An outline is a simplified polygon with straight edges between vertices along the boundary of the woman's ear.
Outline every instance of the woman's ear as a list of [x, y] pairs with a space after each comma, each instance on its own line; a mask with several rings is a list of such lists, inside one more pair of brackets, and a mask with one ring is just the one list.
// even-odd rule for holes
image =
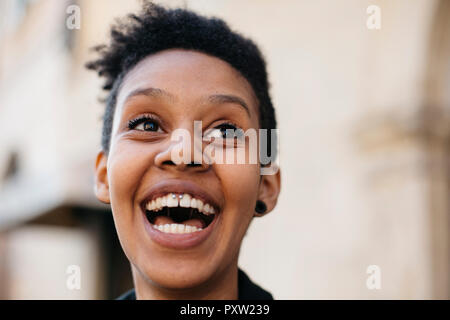
[[110, 202], [109, 190], [109, 186], [107, 172], [107, 157], [103, 151], [100, 151], [97, 155], [95, 169], [95, 189], [94, 191], [96, 196], [101, 202], [109, 204]]
[[264, 213], [254, 213], [256, 217], [262, 216], [272, 211], [276, 204], [280, 191], [280, 179], [281, 174], [279, 168], [277, 173], [272, 175], [262, 175], [259, 188], [258, 200], [263, 201], [267, 208]]

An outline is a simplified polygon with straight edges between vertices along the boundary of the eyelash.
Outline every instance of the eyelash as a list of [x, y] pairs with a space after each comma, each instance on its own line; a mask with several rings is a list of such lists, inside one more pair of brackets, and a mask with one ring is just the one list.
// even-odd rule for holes
[[220, 129], [224, 128], [225, 130], [230, 129], [235, 131], [241, 128], [235, 124], [231, 122], [224, 122], [226, 123], [221, 123], [221, 124], [215, 127], [215, 129]]
[[[227, 140], [230, 139], [236, 140], [236, 139], [240, 140], [242, 137], [243, 133], [243, 129], [232, 122], [224, 122], [214, 127], [212, 130], [220, 130], [220, 137]], [[231, 130], [234, 132], [231, 136], [227, 136], [227, 130]]]
[[135, 129], [138, 125], [145, 122], [150, 120], [153, 121], [160, 127], [159, 121], [153, 116], [151, 115], [143, 115], [143, 116], [133, 119], [128, 122], [128, 129], [131, 130]]

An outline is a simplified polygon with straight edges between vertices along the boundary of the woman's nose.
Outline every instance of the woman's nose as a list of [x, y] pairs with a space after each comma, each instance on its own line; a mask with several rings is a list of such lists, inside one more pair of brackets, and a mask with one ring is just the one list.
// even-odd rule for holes
[[166, 169], [203, 171], [207, 170], [211, 165], [204, 161], [202, 151], [202, 143], [197, 141], [196, 142], [184, 140], [180, 142], [173, 142], [167, 147], [161, 150], [155, 157], [155, 165], [162, 169]]

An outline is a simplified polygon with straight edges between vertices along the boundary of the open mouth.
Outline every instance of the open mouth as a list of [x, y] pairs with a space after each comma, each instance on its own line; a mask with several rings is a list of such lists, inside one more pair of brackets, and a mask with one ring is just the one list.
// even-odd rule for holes
[[158, 197], [149, 201], [145, 205], [145, 214], [152, 227], [164, 233], [172, 233], [181, 234], [198, 232], [206, 228], [212, 223], [216, 216], [217, 210], [214, 206], [186, 193], [171, 193]]

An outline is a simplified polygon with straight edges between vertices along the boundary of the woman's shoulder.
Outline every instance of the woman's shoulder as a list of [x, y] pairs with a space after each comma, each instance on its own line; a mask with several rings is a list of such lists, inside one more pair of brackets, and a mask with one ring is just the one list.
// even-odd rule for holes
[[116, 300], [136, 300], [135, 290], [133, 289], [130, 290], [116, 298]]
[[245, 272], [240, 269], [238, 271], [238, 300], [273, 300], [272, 294], [267, 291], [256, 284], [249, 278]]

